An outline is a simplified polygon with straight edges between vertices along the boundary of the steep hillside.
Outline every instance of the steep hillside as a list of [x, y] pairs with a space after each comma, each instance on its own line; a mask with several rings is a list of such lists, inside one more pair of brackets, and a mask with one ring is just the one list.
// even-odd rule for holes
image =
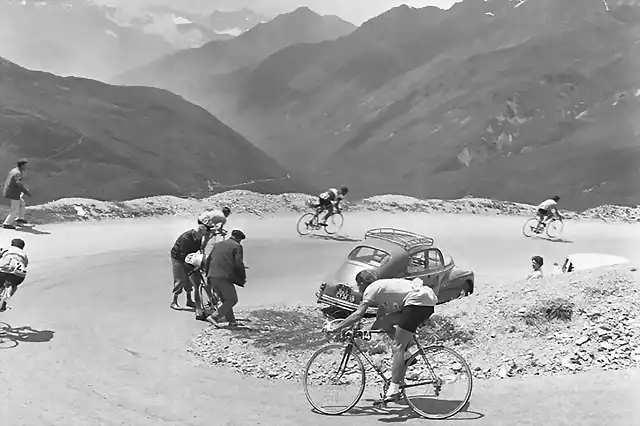
[[455, 198], [471, 194], [532, 203], [556, 193], [572, 208], [581, 209], [604, 203], [640, 204], [640, 145], [638, 64], [640, 31], [639, 7], [627, 0], [526, 0], [465, 0], [446, 11], [433, 7], [418, 9], [401, 6], [371, 20], [350, 35], [334, 41], [288, 47], [270, 56], [258, 65], [206, 80], [184, 95], [209, 109], [282, 163], [298, 170], [313, 170], [317, 182], [326, 185], [346, 184], [363, 196], [392, 191], [419, 197]]
[[273, 192], [287, 191], [302, 187], [288, 177], [284, 169], [245, 139], [204, 110], [167, 91], [157, 89], [118, 87], [80, 78], [63, 78], [47, 73], [29, 71], [0, 57], [0, 170], [8, 171], [18, 157], [26, 157], [30, 160], [27, 182], [35, 194], [30, 203], [47, 201], [64, 197], [85, 197], [107, 200], [118, 200], [161, 194], [177, 195], [203, 195], [250, 181], [256, 182], [242, 188]]
[[304, 6], [290, 13], [281, 15], [266, 23], [261, 23], [241, 35], [230, 40], [211, 42], [197, 49], [183, 50], [127, 72], [112, 79], [115, 84], [144, 85], [168, 89], [184, 95], [196, 81], [213, 74], [229, 72], [248, 65], [257, 63], [276, 51], [294, 44], [336, 39], [353, 31], [357, 27], [334, 16], [320, 16]]

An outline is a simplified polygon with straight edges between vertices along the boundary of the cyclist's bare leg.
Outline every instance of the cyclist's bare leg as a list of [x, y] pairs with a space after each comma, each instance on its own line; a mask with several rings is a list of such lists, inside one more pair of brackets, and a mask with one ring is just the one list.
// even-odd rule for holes
[[332, 205], [328, 205], [326, 208], [327, 213], [326, 214], [323, 219], [323, 223], [326, 224], [328, 219], [332, 214], [333, 216], [334, 206]]
[[399, 392], [399, 387], [404, 378], [405, 366], [405, 353], [410, 342], [412, 341], [414, 333], [403, 329], [399, 327], [396, 327], [393, 345], [393, 354], [391, 374], [391, 386], [388, 392], [388, 396]]
[[201, 285], [203, 285], [202, 281], [202, 277], [199, 271], [193, 273], [190, 279], [192, 279], [192, 285], [194, 289], [194, 301], [196, 306], [195, 311], [196, 316], [202, 315], [203, 308], [199, 290]]

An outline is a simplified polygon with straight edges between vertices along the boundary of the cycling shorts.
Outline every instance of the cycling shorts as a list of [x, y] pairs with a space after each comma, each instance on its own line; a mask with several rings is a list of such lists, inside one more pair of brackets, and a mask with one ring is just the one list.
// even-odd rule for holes
[[415, 333], [418, 327], [429, 318], [434, 312], [435, 308], [432, 306], [428, 306], [406, 305], [400, 312], [400, 317], [397, 326], [412, 333]]
[[16, 288], [24, 281], [25, 277], [19, 276], [12, 274], [0, 272], [0, 288], [2, 288], [3, 287], [5, 282], [9, 282], [9, 283], [12, 287]]
[[319, 206], [323, 207], [327, 207], [332, 205], [332, 202], [329, 200], [321, 198], [319, 198]]
[[538, 214], [544, 216], [545, 216], [549, 215], [549, 211], [545, 209], [539, 208], [538, 210]]

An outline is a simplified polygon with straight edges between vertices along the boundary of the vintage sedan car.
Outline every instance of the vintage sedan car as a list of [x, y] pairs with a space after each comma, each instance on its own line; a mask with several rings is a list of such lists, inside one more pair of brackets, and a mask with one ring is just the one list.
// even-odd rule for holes
[[[355, 281], [356, 274], [364, 269], [375, 269], [382, 278], [421, 278], [424, 284], [438, 289], [439, 304], [474, 293], [474, 272], [458, 268], [452, 257], [444, 255], [440, 249], [435, 247], [433, 238], [406, 231], [392, 228], [379, 228], [367, 231], [364, 240], [353, 248], [342, 265], [321, 284], [316, 294], [317, 302], [326, 305], [330, 311], [355, 311], [362, 298]], [[369, 312], [374, 314], [377, 309], [373, 307]]]

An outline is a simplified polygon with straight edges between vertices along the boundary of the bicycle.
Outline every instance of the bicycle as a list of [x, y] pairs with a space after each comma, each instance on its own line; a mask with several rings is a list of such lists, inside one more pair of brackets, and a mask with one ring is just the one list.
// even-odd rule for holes
[[542, 234], [546, 229], [546, 233], [549, 238], [554, 239], [558, 238], [562, 234], [564, 223], [562, 217], [557, 215], [552, 219], [548, 221], [542, 222], [540, 220], [537, 216], [528, 219], [523, 226], [523, 234], [527, 237], [531, 237], [535, 234]]
[[297, 223], [297, 230], [299, 234], [303, 236], [307, 235], [312, 231], [323, 228], [327, 234], [333, 235], [340, 231], [344, 223], [344, 217], [340, 209], [335, 208], [332, 214], [327, 219], [327, 224], [325, 225], [320, 224], [319, 219], [320, 215], [324, 209], [322, 206], [313, 204], [311, 202], [307, 202], [307, 206], [314, 209], [315, 213], [307, 212], [301, 216]]
[[[201, 306], [206, 316], [210, 315], [217, 310], [222, 301], [219, 296], [215, 291], [206, 278], [206, 272], [203, 268], [204, 264], [204, 253], [203, 251], [201, 263], [193, 268], [188, 274], [190, 279], [195, 274], [199, 274], [196, 278], [199, 283], [197, 291], [199, 295]], [[223, 229], [215, 230], [212, 236], [214, 245], [217, 241], [217, 237], [221, 236], [223, 241], [225, 239], [227, 232]]]
[[[340, 340], [346, 340], [346, 345], [333, 343], [318, 349], [307, 362], [303, 377], [303, 384], [307, 400], [320, 413], [328, 415], [340, 415], [352, 409], [360, 400], [365, 390], [366, 378], [365, 366], [362, 361], [362, 356], [384, 382], [381, 394], [381, 402], [374, 403], [374, 407], [386, 405], [385, 395], [390, 385], [390, 378], [386, 378], [384, 373], [361, 348], [356, 339], [370, 341], [373, 334], [383, 334], [384, 330], [361, 330], [359, 324], [342, 333]], [[440, 345], [422, 346], [415, 333], [412, 341], [419, 349], [405, 361], [405, 381], [400, 387], [404, 399], [414, 412], [425, 419], [438, 420], [450, 418], [462, 410], [470, 399], [473, 385], [473, 377], [469, 366], [462, 356], [453, 350]], [[462, 398], [449, 402], [450, 407], [446, 413], [429, 413], [417, 405], [424, 399], [429, 403], [434, 402], [430, 396], [410, 395], [410, 390], [421, 385], [433, 385], [435, 398], [440, 396], [445, 384], [448, 390], [454, 388], [463, 390], [463, 386], [455, 381], [455, 374], [463, 372], [469, 379]], [[326, 382], [332, 387], [343, 384], [355, 388], [356, 396], [344, 405], [328, 406], [321, 405], [311, 396], [310, 383], [311, 378], [319, 378], [321, 383]], [[334, 351], [338, 355], [337, 360], [338, 367], [335, 373], [317, 373], [312, 366], [321, 355]], [[453, 360], [449, 362], [432, 362], [438, 352], [453, 356]], [[433, 367], [444, 366], [446, 375], [442, 376], [436, 374]], [[446, 403], [436, 402], [433, 406], [447, 407]], [[325, 322], [325, 327], [330, 323], [343, 321], [339, 319]], [[320, 362], [319, 367], [326, 366], [326, 362]], [[352, 385], [357, 380], [362, 382], [358, 385]], [[352, 365], [348, 366], [350, 360], [354, 361]], [[454, 377], [453, 383], [451, 379], [452, 373]]]

